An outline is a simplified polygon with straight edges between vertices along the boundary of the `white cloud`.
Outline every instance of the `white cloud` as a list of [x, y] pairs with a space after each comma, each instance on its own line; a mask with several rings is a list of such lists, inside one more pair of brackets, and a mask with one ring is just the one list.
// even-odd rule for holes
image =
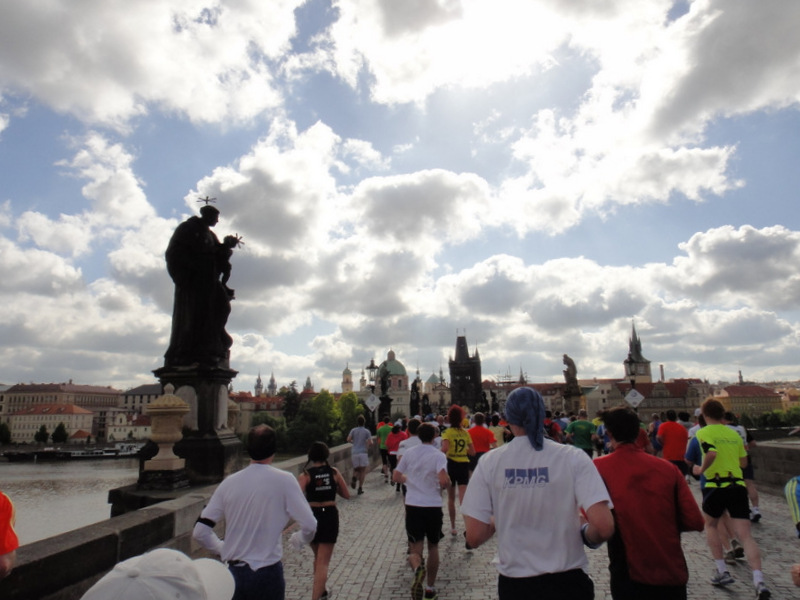
[[27, 211], [18, 218], [19, 241], [24, 242], [31, 240], [39, 247], [59, 254], [74, 257], [84, 255], [89, 251], [92, 238], [90, 226], [85, 219], [78, 216], [61, 214], [58, 221], [53, 221], [40, 212]]
[[60, 161], [58, 165], [68, 168], [78, 178], [89, 181], [82, 189], [83, 195], [91, 201], [91, 221], [97, 226], [127, 227], [136, 226], [143, 221], [155, 217], [155, 211], [147, 200], [142, 188], [142, 183], [136, 176], [133, 170], [134, 157], [120, 144], [111, 143], [102, 135], [96, 132], [91, 132], [82, 139], [73, 142], [81, 147], [70, 161]]
[[73, 292], [84, 287], [81, 271], [59, 256], [50, 252], [34, 249], [21, 248], [9, 239], [0, 236], [0, 278], [3, 282], [3, 290], [10, 303], [17, 303], [13, 299], [14, 295], [27, 293], [49, 295]]
[[800, 260], [800, 233], [778, 226], [758, 229], [748, 226], [737, 228], [725, 226], [696, 234], [680, 247], [687, 255], [674, 258], [672, 266], [657, 269], [658, 282], [670, 293], [731, 307], [749, 306], [766, 310], [797, 310], [800, 296], [800, 278], [796, 266]]
[[125, 127], [131, 118], [143, 115], [153, 106], [186, 114], [192, 121], [211, 122], [249, 119], [280, 102], [269, 63], [279, 59], [295, 33], [294, 9], [303, 3], [299, 0], [277, 0], [267, 3], [251, 1], [219, 4], [212, 8], [195, 0], [176, 0], [169, 2], [128, 2], [116, 0], [76, 3], [59, 0], [47, 3], [8, 3], [0, 7], [0, 55], [7, 58], [0, 62], [0, 86], [30, 94], [57, 111], [70, 113], [89, 122]]
[[384, 245], [402, 244], [411, 252], [434, 256], [445, 244], [458, 244], [479, 235], [482, 227], [482, 218], [490, 208], [491, 190], [486, 182], [473, 174], [465, 173], [459, 174], [437, 169], [402, 175], [364, 179], [355, 189], [350, 200], [353, 212], [352, 218], [363, 236], [373, 238], [374, 242]]
[[330, 171], [336, 162], [341, 141], [328, 126], [318, 123], [303, 132], [297, 132], [293, 123], [275, 121], [271, 130], [271, 134], [253, 147], [250, 153], [240, 158], [236, 167], [219, 168], [198, 183], [198, 193], [193, 192], [187, 196], [187, 205], [193, 203], [196, 195], [218, 197], [221, 216], [220, 226], [230, 227], [244, 236], [246, 244], [258, 254], [301, 254], [307, 256], [310, 250], [325, 240], [329, 226], [333, 228], [338, 221], [336, 183]]
[[[653, 129], [655, 134], [702, 130], [711, 118], [721, 115], [730, 116], [761, 110], [796, 106], [800, 100], [800, 92], [794, 83], [800, 76], [800, 44], [795, 25], [800, 19], [800, 5], [779, 0], [768, 0], [755, 4], [743, 2], [723, 2], [711, 0], [698, 0], [691, 3], [690, 13], [674, 24], [670, 50], [673, 60], [671, 77], [652, 87], [653, 94], [648, 100], [653, 106]], [[659, 69], [649, 75], [654, 81], [663, 78], [664, 71]]]

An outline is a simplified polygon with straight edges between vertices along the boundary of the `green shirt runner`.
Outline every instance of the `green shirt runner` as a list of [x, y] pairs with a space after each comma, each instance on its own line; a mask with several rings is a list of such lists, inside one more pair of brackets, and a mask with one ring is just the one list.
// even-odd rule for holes
[[569, 424], [566, 429], [566, 433], [574, 435], [571, 442], [575, 447], [585, 450], [589, 450], [593, 449], [592, 436], [596, 431], [596, 426], [591, 422], [587, 420], [577, 420], [570, 423]]

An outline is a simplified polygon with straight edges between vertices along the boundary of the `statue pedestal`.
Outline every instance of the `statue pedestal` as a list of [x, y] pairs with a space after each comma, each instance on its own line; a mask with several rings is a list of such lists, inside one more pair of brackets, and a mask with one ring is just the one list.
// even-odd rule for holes
[[243, 450], [243, 444], [228, 426], [228, 387], [237, 372], [228, 368], [192, 365], [163, 367], [154, 371], [163, 386], [170, 384], [174, 387], [174, 394], [186, 402], [190, 409], [183, 422], [184, 437], [175, 444], [173, 450], [176, 455], [185, 461], [185, 474], [192, 486], [217, 483], [236, 470]]

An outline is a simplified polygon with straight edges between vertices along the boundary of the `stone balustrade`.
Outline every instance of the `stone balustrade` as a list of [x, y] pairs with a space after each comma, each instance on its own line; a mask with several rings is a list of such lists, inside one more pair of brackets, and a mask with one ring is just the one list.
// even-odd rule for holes
[[[17, 551], [17, 565], [9, 576], [0, 582], [0, 598], [8, 600], [79, 600], [86, 590], [119, 562], [157, 547], [174, 548], [196, 557], [204, 554], [204, 550], [193, 541], [191, 534], [195, 521], [215, 489], [216, 484], [199, 488], [191, 488], [171, 493], [171, 499], [120, 515], [83, 528], [22, 546]], [[339, 469], [348, 481], [352, 473], [350, 443], [331, 448], [330, 464]], [[274, 464], [278, 467], [298, 476], [306, 463], [305, 456]], [[376, 443], [370, 452], [371, 468], [381, 465]]]

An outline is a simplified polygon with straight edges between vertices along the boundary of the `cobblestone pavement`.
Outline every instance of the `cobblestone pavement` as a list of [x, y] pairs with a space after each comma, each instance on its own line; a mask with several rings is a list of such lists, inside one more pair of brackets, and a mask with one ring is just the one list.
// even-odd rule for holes
[[[353, 494], [350, 500], [339, 499], [340, 533], [330, 566], [328, 585], [333, 600], [389, 600], [410, 598], [411, 571], [406, 562], [406, 543], [402, 494], [386, 483], [378, 470], [367, 475], [363, 495]], [[800, 598], [800, 589], [792, 584], [789, 571], [792, 564], [800, 561], [800, 547], [784, 498], [778, 494], [760, 491], [760, 507], [763, 517], [760, 523], [753, 525], [753, 531], [762, 553], [763, 570], [774, 600]], [[439, 600], [484, 600], [496, 598], [496, 572], [491, 563], [496, 547], [494, 538], [476, 551], [465, 550], [463, 535], [447, 536], [440, 543], [441, 564], [437, 580]], [[751, 600], [755, 597], [750, 570], [745, 561], [729, 567], [736, 582], [723, 588], [712, 587], [708, 581], [715, 569], [703, 533], [686, 533], [682, 537], [690, 573], [688, 595], [690, 600]], [[295, 554], [285, 545], [284, 565], [288, 600], [306, 600], [311, 598], [313, 555], [309, 548]], [[596, 600], [611, 600], [606, 550], [604, 546], [588, 553]], [[699, 487], [694, 482], [692, 488], [699, 501]], [[445, 532], [449, 528], [445, 504]], [[459, 532], [464, 528], [459, 515]]]

